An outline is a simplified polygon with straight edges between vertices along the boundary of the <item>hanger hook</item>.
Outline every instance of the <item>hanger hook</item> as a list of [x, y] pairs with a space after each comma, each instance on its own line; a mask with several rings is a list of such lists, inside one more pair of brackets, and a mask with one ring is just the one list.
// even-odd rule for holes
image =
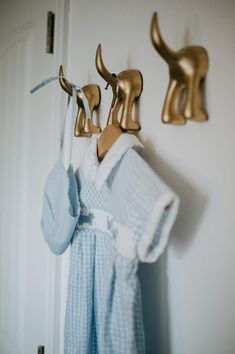
[[171, 50], [163, 39], [159, 28], [158, 14], [156, 11], [153, 15], [151, 23], [151, 29], [150, 31], [152, 43], [155, 48], [158, 52], [163, 58], [165, 60], [169, 63], [170, 62], [172, 62], [176, 60], [176, 53], [172, 50]]
[[109, 72], [104, 64], [102, 56], [102, 52], [101, 45], [100, 43], [97, 48], [96, 55], [96, 66], [97, 70], [99, 73], [108, 84], [112, 86], [113, 89], [115, 89], [117, 82], [116, 76], [114, 73], [114, 75]]
[[[64, 72], [63, 67], [64, 66], [60, 65], [59, 72], [59, 76], [62, 76], [59, 79], [60, 84], [63, 90], [67, 92], [71, 97], [72, 95], [72, 87], [71, 83], [64, 78]], [[84, 108], [83, 101], [77, 92], [77, 103], [80, 108]]]

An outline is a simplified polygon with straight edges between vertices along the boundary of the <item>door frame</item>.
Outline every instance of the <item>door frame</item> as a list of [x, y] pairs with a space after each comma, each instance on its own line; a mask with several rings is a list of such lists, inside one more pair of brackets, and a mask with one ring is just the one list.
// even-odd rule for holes
[[[53, 255], [50, 270], [51, 287], [48, 290], [49, 297], [48, 320], [49, 329], [47, 338], [45, 340], [45, 351], [51, 354], [63, 354], [64, 350], [64, 340], [63, 336], [64, 322], [65, 307], [67, 287], [67, 273], [69, 258], [68, 251], [64, 255], [59, 257]], [[69, 12], [70, 0], [56, 0], [55, 19], [54, 42], [53, 67], [53, 74], [58, 74], [59, 66], [62, 63], [67, 73], [68, 42], [69, 32]], [[52, 107], [52, 123], [54, 136], [50, 145], [51, 151], [47, 152], [49, 153], [52, 166], [58, 157], [60, 146], [60, 133], [64, 116], [64, 95], [62, 90], [53, 90]], [[51, 337], [50, 333], [54, 333]]]

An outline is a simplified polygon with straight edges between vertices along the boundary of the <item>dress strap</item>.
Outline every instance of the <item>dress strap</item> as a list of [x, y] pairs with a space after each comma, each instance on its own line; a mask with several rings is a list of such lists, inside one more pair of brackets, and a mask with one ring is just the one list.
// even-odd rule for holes
[[[77, 112], [77, 93], [78, 89], [81, 92], [86, 118], [90, 118], [91, 114], [88, 102], [84, 92], [80, 86], [70, 83], [72, 87], [72, 98], [70, 101], [70, 94], [69, 97], [69, 102], [66, 113], [66, 117], [64, 122], [62, 131], [61, 136], [61, 154], [63, 150], [63, 162], [66, 169], [69, 169], [71, 159], [73, 142], [73, 132], [75, 124]], [[53, 76], [44, 80], [30, 90], [31, 95], [32, 94], [46, 85], [56, 80], [64, 78], [65, 80], [65, 76]], [[65, 140], [69, 146], [68, 153], [66, 154]], [[68, 133], [68, 137], [66, 136]]]

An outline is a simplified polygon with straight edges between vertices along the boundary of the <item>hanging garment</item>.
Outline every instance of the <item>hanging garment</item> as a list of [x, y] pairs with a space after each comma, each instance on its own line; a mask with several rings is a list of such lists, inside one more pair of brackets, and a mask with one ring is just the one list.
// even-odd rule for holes
[[142, 317], [140, 288], [137, 272], [139, 262], [155, 262], [166, 246], [171, 229], [177, 213], [179, 201], [177, 196], [171, 190], [153, 171], [139, 154], [142, 146], [138, 139], [130, 134], [121, 134], [100, 164], [97, 158], [96, 138], [91, 142], [77, 175], [77, 182], [80, 205], [80, 213], [71, 242], [70, 265], [65, 324], [65, 354], [145, 354], [145, 343]]
[[[63, 253], [67, 248], [70, 243], [80, 212], [80, 206], [78, 197], [77, 184], [76, 179], [72, 165], [70, 164], [73, 144], [73, 132], [76, 116], [76, 111], [77, 89], [81, 90], [83, 97], [83, 99], [86, 116], [90, 116], [90, 109], [85, 95], [80, 87], [72, 84], [72, 99], [70, 102], [67, 110], [65, 122], [61, 137], [61, 146], [60, 157], [47, 178], [44, 189], [43, 202], [43, 207], [41, 221], [41, 226], [44, 238], [48, 244], [52, 252], [58, 255]], [[57, 76], [45, 80], [31, 90], [32, 93], [47, 84], [59, 78]]]

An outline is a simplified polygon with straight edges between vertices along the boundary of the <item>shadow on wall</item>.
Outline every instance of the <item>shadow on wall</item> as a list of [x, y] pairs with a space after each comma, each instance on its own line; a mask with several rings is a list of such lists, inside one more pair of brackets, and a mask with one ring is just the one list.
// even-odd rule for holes
[[[167, 256], [163, 254], [158, 261], [152, 264], [140, 264], [139, 273], [142, 295], [143, 316], [145, 329], [146, 343], [146, 354], [171, 354], [170, 342], [170, 316], [168, 302]], [[172, 245], [175, 252], [178, 257], [182, 257], [192, 242], [196, 234], [197, 227], [201, 221], [206, 207], [207, 201], [206, 197], [199, 191], [178, 172], [170, 166], [158, 156], [156, 154], [153, 144], [149, 141], [144, 141], [145, 148], [144, 155], [145, 159], [156, 172], [179, 196], [181, 201], [179, 213], [172, 232], [173, 236], [171, 240]]]
[[146, 346], [146, 354], [170, 354], [170, 331], [169, 320], [168, 295], [168, 288], [166, 272], [166, 256], [165, 254], [160, 257], [159, 261], [151, 264], [140, 264], [138, 271], [141, 285], [143, 318], [145, 332]]

